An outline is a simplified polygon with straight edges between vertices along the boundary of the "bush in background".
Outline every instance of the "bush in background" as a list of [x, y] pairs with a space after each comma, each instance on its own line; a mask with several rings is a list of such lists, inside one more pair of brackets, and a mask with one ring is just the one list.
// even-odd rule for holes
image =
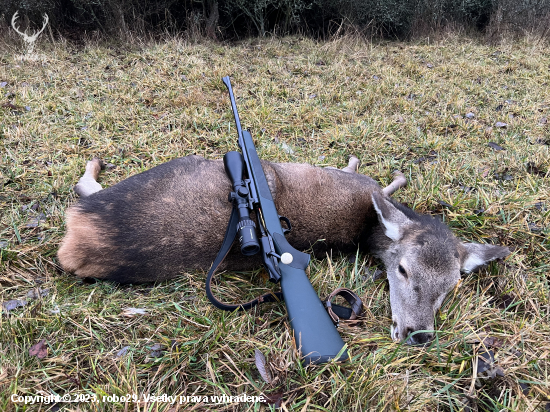
[[548, 38], [550, 33], [550, 0], [499, 0], [493, 2], [489, 24], [486, 28], [487, 35], [491, 38], [498, 38], [503, 36], [516, 35], [521, 34], [526, 31], [534, 33], [539, 35], [543, 38]]
[[9, 26], [12, 14], [18, 10], [30, 20], [39, 21], [43, 12], [48, 13], [52, 29], [66, 35], [80, 36], [84, 32], [98, 31], [109, 34], [131, 33], [156, 34], [168, 31], [174, 33], [186, 32], [190, 37], [231, 38], [255, 35], [264, 36], [269, 33], [280, 35], [301, 33], [321, 37], [331, 35], [343, 28], [350, 28], [372, 36], [403, 39], [436, 33], [457, 28], [484, 34], [490, 39], [533, 32], [548, 38], [550, 27], [550, 0], [350, 0], [23, 0], [0, 0], [4, 27]]

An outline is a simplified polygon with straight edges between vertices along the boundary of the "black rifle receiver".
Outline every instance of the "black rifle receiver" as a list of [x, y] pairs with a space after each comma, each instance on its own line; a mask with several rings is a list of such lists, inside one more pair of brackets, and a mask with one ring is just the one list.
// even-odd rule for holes
[[[300, 350], [306, 364], [318, 364], [327, 362], [333, 359], [341, 361], [348, 359], [348, 354], [343, 341], [309, 280], [305, 271], [309, 263], [310, 256], [293, 248], [287, 241], [283, 234], [289, 229], [283, 229], [279, 220], [284, 220], [288, 224], [288, 220], [278, 215], [272, 196], [251, 135], [248, 131], [242, 131], [229, 76], [222, 79], [229, 92], [238, 134], [238, 143], [243, 155], [237, 152], [229, 152], [224, 157], [225, 170], [233, 185], [234, 190], [229, 199], [235, 202], [235, 196], [240, 198], [238, 206], [240, 219], [239, 236], [243, 253], [253, 250], [247, 248], [247, 243], [252, 244], [255, 237], [255, 225], [249, 218], [249, 211], [255, 210], [261, 235], [260, 242], [263, 261], [272, 281], [276, 282], [280, 279], [282, 291], [294, 335], [296, 346]], [[247, 178], [243, 180], [243, 161]], [[241, 209], [247, 209], [246, 213], [241, 214]]]

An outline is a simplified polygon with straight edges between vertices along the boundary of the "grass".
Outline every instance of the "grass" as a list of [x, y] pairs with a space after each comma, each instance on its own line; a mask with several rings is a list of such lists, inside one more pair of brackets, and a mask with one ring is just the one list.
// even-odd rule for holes
[[[1, 221], [0, 299], [6, 305], [18, 299], [27, 303], [0, 315], [0, 410], [58, 410], [83, 411], [270, 410], [267, 403], [201, 404], [185, 398], [183, 403], [118, 401], [35, 404], [12, 403], [11, 394], [26, 396], [55, 394], [76, 397], [138, 395], [210, 396], [263, 395], [281, 399], [283, 410], [531, 411], [548, 409], [550, 340], [549, 229], [550, 187], [549, 174], [550, 54], [547, 48], [528, 41], [490, 46], [467, 39], [451, 37], [436, 43], [370, 43], [348, 38], [322, 43], [293, 37], [233, 44], [190, 44], [180, 40], [119, 46], [91, 43], [79, 49], [64, 43], [38, 45], [44, 61], [21, 61], [19, 44], [5, 39], [0, 48], [0, 105], [0, 123]], [[437, 339], [427, 348], [392, 343], [389, 331], [391, 319], [387, 281], [369, 276], [377, 262], [366, 256], [333, 256], [311, 262], [311, 281], [321, 297], [340, 285], [356, 289], [366, 304], [366, 316], [360, 327], [343, 326], [340, 331], [352, 355], [352, 362], [303, 368], [296, 359], [284, 305], [269, 304], [246, 313], [225, 313], [214, 309], [204, 296], [204, 273], [184, 273], [176, 280], [160, 284], [121, 286], [105, 282], [85, 283], [59, 269], [55, 255], [64, 231], [64, 210], [77, 200], [72, 189], [90, 158], [98, 156], [115, 166], [100, 176], [104, 187], [171, 159], [195, 153], [212, 159], [237, 148], [229, 99], [220, 78], [230, 73], [243, 126], [251, 129], [262, 159], [344, 167], [350, 153], [362, 159], [360, 171], [386, 185], [395, 169], [403, 170], [410, 184], [394, 196], [419, 211], [441, 215], [461, 239], [507, 245], [513, 252], [507, 260], [464, 278], [461, 286], [448, 296], [436, 317]], [[481, 380], [477, 375], [480, 353], [490, 348], [505, 376]], [[274, 382], [263, 381], [254, 361], [255, 348], [265, 354]], [[32, 346], [44, 340], [48, 355], [41, 359], [28, 353]], [[127, 308], [145, 309], [145, 315], [130, 315]], [[506, 150], [490, 148], [489, 141]]]

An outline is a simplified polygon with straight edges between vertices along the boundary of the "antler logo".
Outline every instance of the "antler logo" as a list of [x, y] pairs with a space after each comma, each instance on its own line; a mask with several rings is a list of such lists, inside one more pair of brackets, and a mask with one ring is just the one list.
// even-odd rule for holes
[[27, 49], [26, 53], [27, 57], [31, 57], [34, 49], [34, 45], [39, 35], [43, 32], [47, 25], [49, 20], [48, 15], [45, 13], [43, 17], [44, 19], [44, 23], [41, 29], [37, 32], [30, 36], [26, 34], [26, 30], [22, 33], [16, 26], [16, 21], [18, 17], [18, 11], [12, 16], [11, 24], [13, 29], [19, 34], [24, 37], [23, 39], [27, 45]]

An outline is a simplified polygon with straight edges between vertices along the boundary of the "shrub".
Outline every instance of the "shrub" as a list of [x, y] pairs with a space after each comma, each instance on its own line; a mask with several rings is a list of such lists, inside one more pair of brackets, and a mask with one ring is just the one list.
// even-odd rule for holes
[[22, 0], [0, 0], [0, 10], [4, 10], [3, 25], [8, 25], [12, 15], [17, 10], [35, 22], [44, 11], [49, 14], [51, 26], [61, 32], [96, 30], [111, 34], [130, 31], [149, 32], [171, 31], [176, 32], [185, 31], [193, 36], [223, 37], [227, 38], [253, 35], [307, 33], [315, 35], [330, 35], [332, 27], [341, 27], [343, 22], [361, 31], [393, 38], [407, 38], [412, 36], [444, 30], [448, 27], [460, 26], [481, 32], [486, 31], [489, 37], [510, 33], [537, 32], [547, 37], [550, 29], [550, 0], [337, 0]]

